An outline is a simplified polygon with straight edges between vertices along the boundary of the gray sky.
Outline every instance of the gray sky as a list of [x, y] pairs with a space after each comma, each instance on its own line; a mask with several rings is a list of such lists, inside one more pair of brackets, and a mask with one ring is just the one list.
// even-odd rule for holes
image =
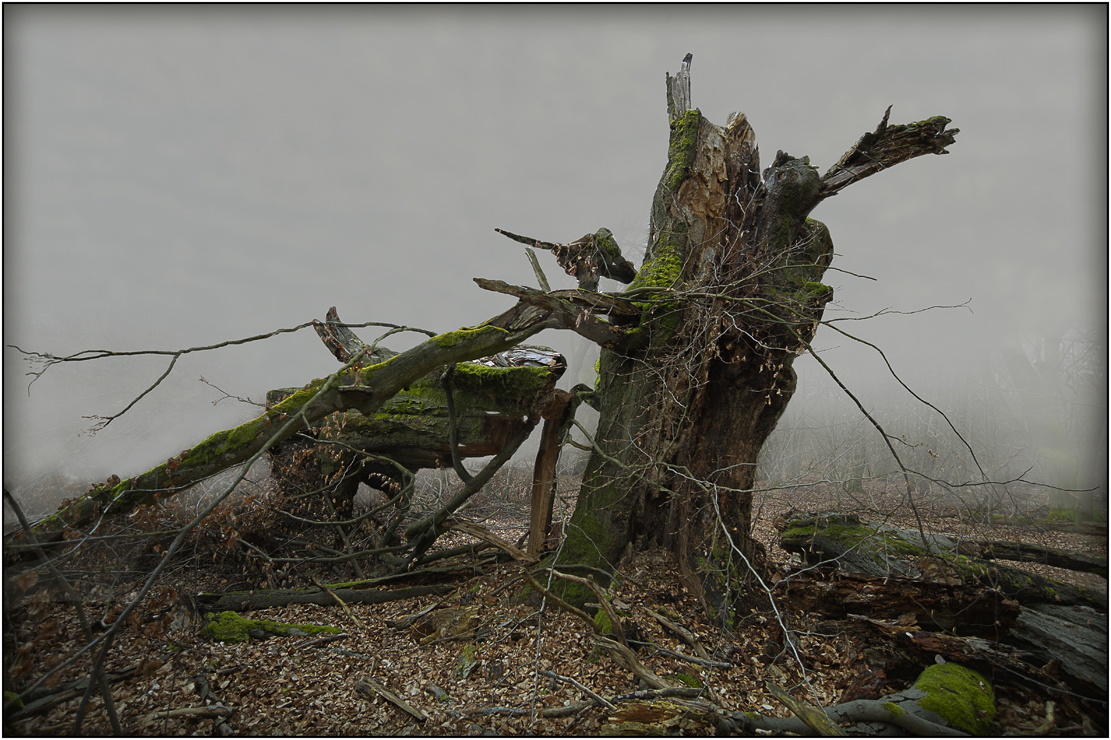
[[[875, 282], [829, 272], [837, 296], [826, 317], [972, 301], [971, 307], [854, 324], [911, 380], [942, 378], [1012, 333], [1106, 322], [1106, 6], [565, 6], [519, 7], [4, 6], [4, 343], [41, 351], [176, 349], [253, 335], [319, 318], [334, 304], [347, 322], [385, 321], [443, 331], [476, 324], [510, 307], [511, 299], [477, 289], [472, 276], [534, 284], [522, 247], [494, 233], [494, 227], [564, 243], [606, 225], [636, 265], [643, 254], [650, 199], [665, 163], [668, 133], [663, 79], [692, 51], [693, 103], [721, 126], [734, 109], [748, 114], [767, 166], [780, 148], [826, 169], [892, 106], [893, 124], [945, 114], [961, 132], [949, 156], [917, 159], [847, 189], [813, 212], [833, 231], [837, 267], [877, 278]], [[184, 358], [162, 388], [94, 438], [80, 433], [92, 423], [81, 416], [115, 413], [162, 372], [166, 361], [126, 360], [55, 367], [26, 393], [25, 363], [9, 347], [4, 350], [4, 484], [19, 490], [50, 469], [89, 479], [133, 475], [253, 413], [197, 381], [201, 375], [229, 393], [260, 400], [269, 388], [302, 384], [337, 367], [311, 329], [251, 346]], [[871, 383], [880, 361], [821, 329], [817, 344], [848, 382]], [[570, 351], [572, 338], [548, 331], [535, 340]], [[550, 279], [571, 286], [549, 257], [540, 256]], [[805, 357], [797, 363], [803, 383], [816, 364]], [[386, 341], [403, 350], [418, 337]]]

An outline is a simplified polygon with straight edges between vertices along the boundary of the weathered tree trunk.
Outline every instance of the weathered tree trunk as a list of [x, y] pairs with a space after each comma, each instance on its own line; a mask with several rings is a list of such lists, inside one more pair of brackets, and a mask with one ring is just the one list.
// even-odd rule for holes
[[751, 496], [758, 454], [796, 388], [793, 358], [807, 348], [833, 290], [819, 282], [834, 251], [828, 229], [807, 215], [822, 200], [855, 181], [910, 158], [928, 153], [943, 154], [957, 132], [943, 116], [908, 125], [887, 126], [887, 113], [874, 133], [865, 135], [824, 177], [807, 161], [779, 152], [762, 177], [754, 133], [743, 114], [734, 114], [722, 129], [689, 108], [689, 60], [677, 77], [667, 79], [671, 128], [668, 162], [653, 199], [645, 263], [623, 297], [643, 309], [639, 324], [629, 332], [631, 342], [603, 350], [600, 362], [600, 417], [596, 433], [597, 446], [587, 470], [560, 562], [584, 563], [614, 569], [627, 548], [663, 547], [673, 552], [686, 582], [712, 615], [725, 616], [763, 555], [750, 533]]

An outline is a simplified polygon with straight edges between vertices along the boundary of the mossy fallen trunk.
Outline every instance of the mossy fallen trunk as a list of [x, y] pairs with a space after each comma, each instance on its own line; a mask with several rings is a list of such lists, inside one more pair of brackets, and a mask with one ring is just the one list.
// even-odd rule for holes
[[[266, 410], [261, 416], [231, 429], [220, 431], [146, 472], [122, 481], [118, 475], [78, 499], [64, 501], [56, 513], [39, 522], [33, 530], [41, 543], [48, 544], [61, 540], [64, 532], [79, 530], [97, 521], [125, 515], [141, 505], [147, 505], [189, 489], [195, 482], [238, 464], [335, 413], [354, 410], [369, 418], [400, 391], [442, 366], [492, 355], [513, 347], [550, 325], [546, 315], [532, 314], [527, 317], [515, 317], [511, 330], [496, 325], [497, 320], [435, 336], [407, 351], [371, 365], [350, 370], [347, 385], [341, 384], [339, 374], [316, 380]], [[474, 374], [495, 385], [521, 371], [484, 368]], [[19, 532], [8, 543], [20, 550], [25, 537]], [[538, 380], [530, 370], [523, 372], [532, 381]]]
[[1007, 597], [1024, 604], [1043, 603], [1091, 607], [1106, 612], [1106, 597], [1096, 592], [995, 562], [961, 555], [957, 542], [944, 536], [925, 533], [925, 544], [921, 532], [865, 520], [851, 514], [826, 513], [821, 515], [801, 514], [779, 519], [780, 543], [786, 551], [798, 553], [807, 564], [835, 568], [845, 572], [866, 574], [875, 577], [893, 576], [936, 581], [951, 584], [972, 584], [996, 590]]

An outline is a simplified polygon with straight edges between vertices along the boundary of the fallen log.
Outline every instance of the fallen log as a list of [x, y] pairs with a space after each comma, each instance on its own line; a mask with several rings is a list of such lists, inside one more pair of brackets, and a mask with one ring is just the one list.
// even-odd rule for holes
[[1069, 608], [1046, 604], [1037, 604], [1028, 609], [1023, 609], [1009, 637], [1010, 642], [1036, 651], [1046, 664], [1056, 661], [1065, 674], [1066, 682], [1085, 695], [1106, 697], [1108, 689], [1108, 617], [1083, 608]]
[[[144, 473], [125, 480], [113, 474], [105, 484], [76, 499], [63, 501], [57, 512], [39, 521], [33, 529], [42, 545], [56, 545], [67, 530], [81, 530], [99, 520], [124, 516], [141, 505], [150, 505], [186, 490], [200, 480], [247, 460], [337, 412], [357, 410], [365, 417], [374, 417], [384, 403], [401, 391], [447, 365], [484, 357], [510, 349], [535, 334], [554, 325], [547, 313], [530, 311], [525, 315], [512, 310], [484, 324], [438, 335], [409, 350], [381, 362], [344, 373], [349, 385], [340, 385], [338, 373], [329, 378], [313, 380], [296, 393], [267, 409], [262, 415], [235, 428], [220, 431]], [[499, 369], [477, 366], [478, 372], [506, 377], [517, 373], [537, 390], [540, 385], [548, 391], [554, 381], [550, 368], [531, 367]], [[5, 543], [19, 545], [26, 538], [17, 533]], [[512, 329], [502, 328], [501, 322], [512, 323]]]
[[[293, 604], [312, 604], [322, 606], [336, 606], [336, 600], [326, 591], [315, 588], [281, 589], [238, 592], [226, 592], [222, 594], [203, 593], [196, 596], [198, 604], [212, 612], [257, 610]], [[430, 595], [442, 595], [451, 591], [455, 587], [445, 584], [382, 591], [376, 590], [332, 589], [347, 604], [378, 604]]]
[[[947, 661], [964, 664], [986, 673], [1001, 675], [1040, 692], [1048, 692], [1059, 695], [1072, 693], [1099, 701], [1106, 700], [1107, 688], [1106, 667], [1107, 647], [1106, 626], [1101, 635], [1098, 630], [1067, 632], [1060, 620], [1048, 619], [1037, 611], [1049, 605], [1037, 605], [1038, 610], [1022, 608], [1015, 626], [1001, 642], [971, 636], [966, 637], [911, 628], [899, 623], [887, 623], [852, 614], [850, 619], [866, 623], [882, 637], [916, 656], [917, 662], [930, 662], [940, 656]], [[1092, 641], [1090, 650], [1084, 647], [1086, 641]]]
[[783, 549], [799, 554], [806, 564], [884, 578], [897, 577], [939, 581], [948, 585], [971, 584], [997, 590], [1008, 598], [1025, 604], [1042, 603], [1092, 607], [1105, 612], [1108, 608], [1106, 595], [992, 561], [959, 555], [957, 542], [944, 536], [921, 532], [865, 520], [854, 514], [791, 512], [775, 521]]
[[976, 585], [947, 584], [896, 578], [881, 579], [846, 573], [827, 581], [819, 580], [814, 570], [779, 581], [775, 590], [793, 609], [866, 624], [884, 638], [875, 642], [890, 641], [912, 654], [917, 662], [929, 663], [937, 656], [989, 672], [1003, 671], [1031, 687], [1043, 689], [1047, 681], [1056, 681], [1045, 673], [1046, 664], [1060, 667], [1060, 688], [1094, 699], [1107, 694], [1106, 664], [1108, 651], [1108, 617], [1089, 607], [1033, 604], [1027, 609], [995, 590]]
[[986, 735], [995, 714], [994, 694], [990, 681], [980, 673], [956, 664], [940, 665], [933, 664], [921, 672], [913, 687], [884, 697], [880, 700], [858, 700], [820, 710], [796, 699], [769, 682], [768, 689], [797, 716], [792, 718], [768, 718], [746, 713], [744, 717], [757, 729], [808, 734], [839, 735], [843, 733], [836, 723], [854, 723], [856, 734], [889, 734], [892, 726], [903, 733], [924, 736], [961, 736], [969, 734]]
[[[439, 372], [433, 372], [399, 390], [371, 414], [364, 414], [354, 409], [339, 413], [310, 430], [316, 441], [315, 456], [320, 465], [320, 486], [331, 475], [348, 467], [356, 456], [369, 455], [388, 458], [411, 472], [452, 467], [451, 435], [453, 426], [448, 412], [446, 391], [441, 385]], [[456, 447], [460, 459], [496, 455], [525, 425], [525, 417], [539, 413], [540, 401], [550, 394], [559, 373], [532, 365], [501, 367], [474, 362], [457, 364], [452, 375], [452, 392], [455, 408]], [[372, 473], [397, 478], [396, 466], [380, 462], [363, 465], [367, 469], [352, 479], [352, 487], [367, 480]], [[267, 408], [273, 408], [301, 389], [279, 388], [267, 392]], [[280, 459], [290, 449], [288, 444], [276, 448], [271, 454]]]
[[850, 573], [839, 573], [828, 581], [816, 576], [813, 570], [782, 579], [776, 586], [776, 593], [784, 596], [794, 608], [811, 613], [819, 613], [832, 618], [842, 618], [855, 614], [878, 620], [897, 620], [904, 628], [916, 625], [929, 630], [953, 631], [963, 635], [998, 639], [1014, 624], [1020, 612], [1019, 605], [995, 590], [976, 585], [960, 586], [897, 577], [880, 578]]
[[995, 560], [999, 559], [1022, 562], [1033, 562], [1074, 571], [1093, 573], [1107, 578], [1108, 565], [1106, 556], [1098, 556], [1087, 553], [1027, 543], [982, 540], [974, 542], [960, 542], [958, 549], [959, 554], [986, 560]]

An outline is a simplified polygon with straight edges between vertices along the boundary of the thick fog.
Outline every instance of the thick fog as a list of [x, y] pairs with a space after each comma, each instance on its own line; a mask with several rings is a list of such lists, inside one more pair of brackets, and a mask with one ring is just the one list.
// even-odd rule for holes
[[[311, 328], [262, 342], [184, 356], [161, 386], [93, 437], [89, 416], [116, 414], [163, 373], [169, 358], [123, 358], [53, 367], [28, 390], [27, 364], [12, 346], [61, 355], [85, 349], [172, 350], [246, 337], [320, 318], [334, 304], [346, 322], [381, 321], [439, 331], [480, 323], [510, 307], [512, 298], [479, 290], [472, 276], [536, 285], [522, 246], [493, 232], [496, 227], [560, 243], [607, 226], [635, 265], [643, 256], [650, 200], [666, 161], [668, 130], [663, 79], [691, 52], [693, 104], [720, 126], [735, 109], [749, 115], [766, 167], [780, 148], [826, 169], [892, 106], [892, 124], [945, 115], [962, 131], [948, 156], [919, 158], [848, 188], [811, 214], [830, 228], [838, 254], [826, 279], [836, 290], [827, 319], [968, 303], [964, 307], [837, 324], [880, 348], [905, 381], [944, 410], [968, 412], [971, 385], [983, 392], [981, 416], [1003, 419], [1010, 448], [1036, 458], [1039, 429], [1007, 380], [1005, 353], [1017, 351], [1034, 369], [1066, 356], [1044, 393], [1060, 400], [1056, 415], [1086, 486], [1106, 477], [1107, 155], [1106, 6], [436, 7], [410, 6], [6, 6], [4, 10], [4, 485], [18, 494], [62, 475], [84, 481], [136, 474], [258, 411], [219, 392], [260, 401], [271, 387], [299, 386], [338, 367]], [[815, 347], [878, 418], [897, 426], [914, 411], [875, 351], [823, 326]], [[813, 358], [801, 357], [799, 395], [785, 423], [843, 402]], [[533, 340], [573, 355], [584, 346], [571, 334], [548, 331]], [[539, 255], [550, 280], [573, 287], [548, 254]], [[417, 343], [420, 335], [405, 333], [383, 342], [398, 351]], [[1002, 401], [983, 389], [997, 380]], [[382, 330], [358, 330], [368, 342]]]

